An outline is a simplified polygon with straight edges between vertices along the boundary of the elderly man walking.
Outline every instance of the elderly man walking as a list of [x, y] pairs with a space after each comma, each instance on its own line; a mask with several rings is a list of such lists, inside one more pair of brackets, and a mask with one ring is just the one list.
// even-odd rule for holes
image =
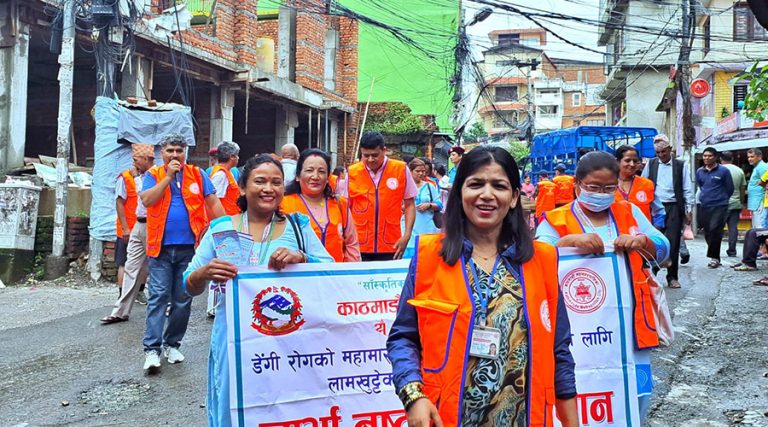
[[[153, 166], [154, 158], [154, 146], [147, 144], [132, 144], [133, 166], [138, 175], [134, 176], [123, 173], [118, 180], [116, 187], [116, 196], [118, 200], [118, 228], [121, 232], [122, 236], [121, 240], [125, 243], [124, 265], [121, 294], [109, 315], [100, 320], [105, 325], [122, 322], [128, 320], [135, 300], [139, 295], [143, 295], [141, 288], [146, 280], [147, 274], [147, 267], [145, 247], [146, 241], [146, 209], [142, 203], [139, 195], [146, 172]], [[132, 211], [131, 222], [124, 219], [129, 216], [126, 207]], [[120, 200], [124, 200], [122, 210], [121, 215]], [[125, 221], [126, 225], [121, 225]]]
[[667, 268], [666, 282], [670, 288], [680, 288], [678, 273], [680, 258], [680, 248], [683, 226], [691, 223], [694, 198], [693, 188], [688, 167], [683, 161], [673, 158], [671, 145], [666, 135], [660, 134], [654, 138], [654, 146], [657, 157], [650, 160], [643, 169], [642, 176], [651, 180], [655, 184], [654, 198], [661, 201], [665, 211], [665, 223], [662, 230], [670, 243], [670, 259], [671, 263]]
[[[149, 261], [148, 301], [145, 333], [143, 341], [145, 356], [144, 369], [150, 373], [156, 373], [161, 366], [160, 355], [162, 349], [169, 363], [183, 362], [184, 357], [179, 348], [186, 331], [191, 311], [191, 298], [187, 295], [182, 282], [182, 275], [193, 256], [195, 247], [211, 219], [226, 215], [208, 176], [198, 167], [185, 163], [187, 143], [181, 135], [169, 134], [159, 144], [164, 165], [152, 167], [147, 173], [143, 183], [143, 191], [140, 196], [147, 209], [147, 237], [146, 250]], [[166, 308], [170, 302], [170, 312], [166, 318]]]

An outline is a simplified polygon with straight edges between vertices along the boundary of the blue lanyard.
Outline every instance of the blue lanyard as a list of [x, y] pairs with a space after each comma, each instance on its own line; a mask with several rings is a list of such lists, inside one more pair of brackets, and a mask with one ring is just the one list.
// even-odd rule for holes
[[475, 262], [470, 257], [470, 266], [481, 307], [480, 310], [480, 321], [481, 327], [485, 327], [486, 325], [488, 305], [488, 292], [491, 291], [495, 276], [501, 257], [497, 256], [488, 280], [487, 286], [483, 286], [478, 279], [478, 277], [475, 266]]

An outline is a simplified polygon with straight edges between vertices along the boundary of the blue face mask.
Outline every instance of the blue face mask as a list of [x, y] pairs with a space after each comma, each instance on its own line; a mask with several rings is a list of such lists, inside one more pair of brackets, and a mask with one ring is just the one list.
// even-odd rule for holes
[[578, 201], [582, 207], [592, 212], [602, 212], [610, 208], [615, 199], [615, 193], [609, 193], [589, 192], [582, 189], [578, 196]]

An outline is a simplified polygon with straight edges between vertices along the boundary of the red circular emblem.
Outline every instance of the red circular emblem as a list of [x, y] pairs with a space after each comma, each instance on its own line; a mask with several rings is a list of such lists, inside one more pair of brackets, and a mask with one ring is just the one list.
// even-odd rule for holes
[[575, 313], [586, 314], [594, 312], [602, 306], [606, 298], [606, 286], [604, 281], [592, 270], [584, 268], [577, 268], [568, 273], [561, 282], [562, 291], [565, 303], [568, 308]]
[[708, 95], [710, 91], [710, 85], [708, 81], [703, 79], [697, 79], [691, 82], [690, 89], [692, 95], [697, 98], [702, 98]]
[[291, 288], [272, 286], [264, 289], [254, 298], [252, 305], [253, 322], [251, 323], [251, 327], [262, 334], [273, 336], [285, 335], [297, 330], [303, 325], [305, 321], [302, 314], [302, 304], [297, 294]]

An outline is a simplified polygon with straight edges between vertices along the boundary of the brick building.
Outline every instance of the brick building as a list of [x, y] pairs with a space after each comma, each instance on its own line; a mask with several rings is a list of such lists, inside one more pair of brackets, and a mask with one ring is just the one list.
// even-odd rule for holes
[[556, 76], [563, 81], [563, 107], [562, 128], [581, 126], [606, 126], [606, 112], [605, 103], [600, 99], [599, 94], [605, 84], [606, 78], [603, 71], [603, 64], [595, 62], [560, 59], [552, 59], [557, 67]]
[[[178, 7], [191, 11], [192, 20], [183, 21], [188, 14], [179, 13], [180, 22], [175, 20], [174, 9], [162, 10], [161, 0], [152, 0], [135, 25], [135, 34], [130, 50], [123, 48], [119, 58], [113, 58], [114, 94], [120, 98], [133, 97], [188, 105], [194, 110], [196, 146], [189, 155], [192, 163], [205, 164], [209, 147], [223, 140], [234, 140], [242, 146], [242, 159], [260, 152], [275, 152], [286, 142], [295, 142], [300, 148], [319, 147], [330, 151], [334, 156], [343, 155], [344, 140], [354, 140], [357, 104], [357, 53], [358, 21], [349, 18], [325, 14], [325, 2], [321, 0], [297, 0], [260, 16], [257, 2], [197, 0]], [[23, 166], [23, 156], [56, 155], [58, 69], [57, 53], [51, 53], [52, 2], [45, 0], [15, 0], [0, 6], [0, 75], [0, 91], [11, 94], [14, 104], [0, 107], [0, 136], [11, 138], [12, 143], [0, 148], [0, 171]], [[97, 75], [96, 59], [91, 51], [91, 35], [78, 30], [75, 58], [73, 96], [73, 163], [91, 166], [94, 161], [95, 124], [90, 115], [97, 93], [101, 93], [104, 75]], [[184, 31], [175, 31], [177, 21]]]

